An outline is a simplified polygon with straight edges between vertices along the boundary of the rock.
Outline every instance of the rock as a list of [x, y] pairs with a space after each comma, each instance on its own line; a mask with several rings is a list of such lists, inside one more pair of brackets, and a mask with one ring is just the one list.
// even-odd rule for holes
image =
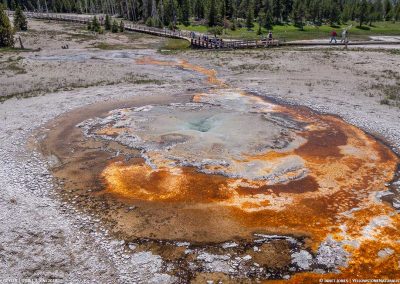
[[311, 254], [308, 251], [304, 250], [299, 251], [301, 252], [297, 252], [293, 254], [292, 255], [292, 263], [293, 263], [303, 270], [309, 270], [312, 263], [313, 258]]
[[133, 251], [134, 250], [135, 250], [137, 246], [133, 243], [129, 243], [128, 246], [129, 249]]
[[229, 248], [237, 247], [238, 245], [237, 243], [233, 242], [228, 242], [223, 244], [222, 243], [222, 248], [226, 249]]
[[243, 257], [242, 260], [244, 261], [248, 261], [252, 259], [253, 258], [249, 255], [247, 255]]
[[317, 264], [325, 266], [328, 269], [334, 269], [340, 266], [345, 266], [347, 263], [348, 252], [345, 251], [339, 242], [334, 241], [331, 237], [328, 237], [326, 241], [321, 244], [317, 252], [316, 260]]
[[189, 247], [190, 245], [190, 243], [188, 242], [179, 242], [175, 243], [176, 246], [181, 247]]
[[390, 248], [385, 248], [381, 250], [377, 253], [378, 257], [383, 258], [387, 257], [393, 254], [394, 252], [394, 250]]

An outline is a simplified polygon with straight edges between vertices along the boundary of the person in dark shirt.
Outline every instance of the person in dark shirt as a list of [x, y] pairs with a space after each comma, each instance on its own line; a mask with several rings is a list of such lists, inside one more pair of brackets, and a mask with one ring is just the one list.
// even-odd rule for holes
[[337, 34], [337, 33], [334, 29], [331, 33], [331, 38], [330, 42], [331, 44], [334, 40], [335, 44], [337, 43], [337, 38], [336, 40]]

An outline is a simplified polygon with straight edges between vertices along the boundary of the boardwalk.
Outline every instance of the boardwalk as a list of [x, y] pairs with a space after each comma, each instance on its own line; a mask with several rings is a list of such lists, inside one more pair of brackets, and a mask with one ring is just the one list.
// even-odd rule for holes
[[[164, 37], [187, 40], [191, 43], [191, 47], [203, 49], [228, 49], [251, 48], [274, 46], [279, 46], [279, 42], [276, 40], [269, 41], [253, 40], [227, 40], [222, 43], [212, 38], [205, 40], [203, 34], [195, 34], [189, 31], [176, 30], [172, 30], [165, 28], [158, 28], [135, 24], [130, 22], [125, 22], [125, 31], [144, 33], [156, 36]], [[93, 19], [93, 16], [83, 15], [74, 15], [49, 13], [26, 12], [25, 15], [29, 18], [75, 22], [76, 23], [86, 24]], [[13, 11], [8, 11], [9, 16], [13, 14]]]
[[276, 48], [280, 44], [278, 40], [215, 40], [211, 38], [210, 40], [205, 40], [200, 37], [195, 37], [191, 39], [191, 46], [196, 48], [219, 49], [235, 49], [252, 48], [269, 47], [276, 46]]
[[[156, 36], [186, 40], [190, 42], [192, 48], [207, 49], [217, 50], [226, 49], [238, 49], [259, 48], [283, 46], [329, 46], [331, 45], [328, 40], [320, 41], [305, 41], [283, 42], [275, 39], [271, 40], [221, 40], [210, 37], [204, 37], [206, 35], [183, 30], [172, 30], [165, 28], [160, 28], [150, 27], [143, 25], [135, 24], [131, 22], [125, 22], [125, 31], [144, 33]], [[93, 16], [87, 15], [77, 15], [65, 14], [47, 13], [25, 12], [25, 15], [29, 18], [75, 22], [77, 23], [86, 24], [93, 19]], [[399, 41], [354, 41], [346, 43], [348, 45], [399, 45]], [[8, 15], [12, 15], [13, 11], [7, 11]], [[346, 44], [343, 43], [337, 43], [338, 46]]]

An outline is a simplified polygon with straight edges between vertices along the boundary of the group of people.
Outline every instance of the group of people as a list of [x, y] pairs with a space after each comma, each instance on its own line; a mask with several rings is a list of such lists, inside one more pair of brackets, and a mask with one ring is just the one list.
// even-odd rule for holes
[[190, 36], [192, 39], [196, 39], [196, 38], [200, 41], [205, 42], [211, 44], [216, 47], [223, 48], [224, 46], [224, 42], [222, 38], [219, 38], [215, 36], [213, 37], [209, 37], [208, 35], [204, 35], [204, 34], [200, 36], [197, 36], [196, 33], [192, 32], [190, 32]]
[[[344, 43], [346, 43], [347, 45], [348, 41], [348, 31], [347, 29], [343, 29], [341, 36], [341, 41], [339, 42]], [[330, 45], [331, 44], [334, 42], [336, 45], [337, 41], [337, 37], [338, 35], [336, 31], [334, 29], [331, 33]]]

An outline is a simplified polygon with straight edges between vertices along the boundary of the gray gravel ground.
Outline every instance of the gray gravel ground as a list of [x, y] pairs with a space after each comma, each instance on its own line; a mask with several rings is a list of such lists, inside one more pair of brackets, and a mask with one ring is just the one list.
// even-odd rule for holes
[[[138, 253], [126, 252], [123, 243], [110, 241], [107, 237], [107, 232], [92, 229], [96, 222], [89, 216], [80, 216], [68, 205], [57, 202], [51, 195], [52, 179], [40, 154], [26, 149], [26, 142], [33, 130], [60, 114], [77, 107], [96, 102], [112, 99], [122, 99], [139, 94], [147, 96], [161, 92], [169, 93], [173, 90], [179, 93], [184, 91], [180, 86], [167, 86], [119, 85], [115, 86], [100, 87], [48, 94], [44, 96], [19, 100], [12, 99], [0, 104], [0, 189], [0, 203], [1, 209], [0, 222], [0, 282], [9, 279], [33, 278], [58, 279], [63, 282], [72, 283], [130, 283], [136, 281], [140, 283], [165, 283], [173, 281], [171, 276], [160, 272], [163, 264], [161, 258], [150, 253]], [[72, 100], [70, 96], [79, 96], [79, 100]]]

